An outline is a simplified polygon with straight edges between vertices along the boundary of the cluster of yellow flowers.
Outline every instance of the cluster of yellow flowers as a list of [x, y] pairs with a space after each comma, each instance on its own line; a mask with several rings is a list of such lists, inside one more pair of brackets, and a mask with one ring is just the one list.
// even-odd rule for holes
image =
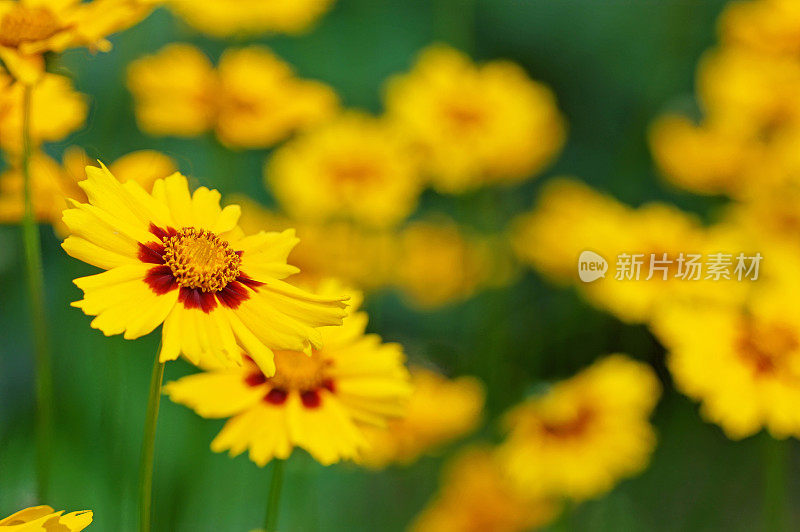
[[[555, 282], [574, 285], [590, 302], [627, 322], [647, 324], [667, 350], [667, 365], [679, 390], [700, 402], [702, 416], [720, 426], [730, 438], [739, 439], [766, 429], [775, 438], [800, 437], [800, 384], [795, 373], [800, 356], [800, 326], [792, 309], [799, 295], [796, 274], [800, 265], [797, 153], [796, 144], [800, 130], [800, 13], [797, 2], [780, 0], [752, 0], [729, 4], [719, 20], [720, 43], [701, 60], [697, 78], [697, 96], [702, 116], [698, 123], [683, 115], [668, 114], [655, 120], [650, 137], [653, 154], [667, 181], [697, 194], [723, 194], [731, 198], [709, 225], [669, 204], [652, 204], [631, 208], [574, 180], [562, 179], [548, 184], [533, 211], [519, 217], [511, 231], [517, 255]], [[682, 252], [707, 255], [729, 249], [764, 256], [757, 282], [740, 282], [735, 278], [702, 278], [691, 283], [672, 275], [636, 282], [607, 278], [590, 283], [577, 282], [576, 267], [582, 250], [591, 250], [609, 259], [623, 253], [663, 257], [675, 267]]]

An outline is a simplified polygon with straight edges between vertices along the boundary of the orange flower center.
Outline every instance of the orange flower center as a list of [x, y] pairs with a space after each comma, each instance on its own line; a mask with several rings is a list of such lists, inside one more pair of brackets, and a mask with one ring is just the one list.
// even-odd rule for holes
[[302, 391], [310, 391], [323, 387], [329, 379], [326, 370], [329, 365], [328, 361], [322, 359], [317, 352], [312, 352], [311, 356], [296, 351], [274, 351], [276, 370], [276, 374], [267, 381], [276, 388], [287, 391], [293, 390]]
[[561, 439], [575, 438], [580, 436], [585, 433], [595, 416], [589, 408], [584, 406], [578, 409], [575, 415], [566, 419], [552, 420], [542, 420], [542, 430], [548, 435], [554, 438]]
[[171, 270], [178, 285], [184, 288], [198, 289], [204, 292], [214, 292], [222, 290], [239, 276], [241, 259], [239, 253], [230, 248], [228, 243], [212, 232], [193, 228], [183, 228], [173, 236], [167, 236], [162, 239], [164, 246], [163, 258], [165, 263]]
[[4, 15], [0, 21], [0, 44], [5, 46], [16, 47], [23, 43], [37, 41], [49, 38], [62, 29], [57, 19], [49, 9], [41, 7], [25, 7], [17, 5]]
[[782, 370], [791, 370], [787, 357], [798, 349], [800, 345], [797, 335], [791, 328], [778, 324], [767, 325], [747, 322], [742, 327], [743, 332], [738, 342], [738, 352], [743, 359], [750, 364], [758, 375], [773, 375]]
[[465, 130], [472, 130], [484, 124], [485, 118], [483, 111], [475, 106], [468, 105], [464, 103], [450, 103], [444, 107], [443, 112], [444, 116], [455, 129], [460, 131]]

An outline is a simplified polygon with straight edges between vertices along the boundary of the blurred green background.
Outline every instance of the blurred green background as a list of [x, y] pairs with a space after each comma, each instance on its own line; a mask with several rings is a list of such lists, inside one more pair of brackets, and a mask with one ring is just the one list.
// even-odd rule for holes
[[[261, 167], [267, 151], [229, 152], [209, 136], [198, 139], [153, 139], [137, 131], [125, 78], [126, 64], [171, 42], [193, 42], [216, 60], [225, 47], [261, 41], [271, 47], [303, 76], [331, 83], [348, 106], [379, 112], [381, 85], [390, 74], [408, 70], [417, 51], [433, 41], [446, 41], [470, 52], [475, 59], [509, 58], [554, 89], [569, 125], [569, 141], [557, 164], [538, 180], [515, 188], [479, 191], [458, 199], [426, 192], [420, 212], [445, 211], [465, 225], [491, 231], [503, 229], [513, 215], [529, 208], [543, 182], [555, 175], [571, 174], [633, 205], [660, 198], [702, 215], [710, 215], [720, 201], [679, 192], [658, 181], [644, 140], [648, 123], [663, 109], [693, 109], [694, 66], [704, 50], [714, 43], [714, 21], [725, 2], [720, 0], [341, 0], [310, 35], [230, 42], [199, 37], [162, 8], [141, 24], [113, 39], [115, 48], [110, 54], [67, 53], [56, 69], [74, 78], [77, 89], [92, 98], [88, 128], [47, 149], [55, 157], [72, 143], [85, 147], [90, 155], [109, 162], [135, 149], [154, 148], [176, 158], [183, 172], [226, 193], [243, 192], [266, 204], [272, 203], [262, 184]], [[403, 344], [411, 360], [430, 359], [450, 375], [473, 374], [488, 383], [487, 424], [474, 438], [497, 439], [497, 416], [541, 382], [569, 376], [602, 354], [622, 351], [654, 365], [667, 387], [654, 419], [660, 438], [651, 466], [642, 476], [621, 483], [608, 497], [578, 506], [569, 524], [576, 530], [757, 530], [761, 519], [763, 457], [778, 445], [761, 436], [733, 443], [699, 417], [696, 406], [673, 390], [663, 366], [663, 351], [643, 327], [630, 327], [586, 305], [574, 292], [549, 286], [529, 271], [510, 288], [485, 291], [467, 302], [426, 313], [407, 308], [393, 292], [378, 292], [367, 299], [372, 331]], [[90, 319], [67, 304], [80, 296], [71, 279], [94, 272], [91, 267], [66, 257], [49, 227], [42, 227], [48, 312], [52, 328], [57, 405], [56, 456], [51, 505], [58, 508], [95, 510], [94, 531], [127, 531], [136, 523], [135, 484], [149, 373], [158, 341], [155, 334], [134, 342], [105, 337], [89, 327]], [[188, 409], [163, 400], [157, 438], [154, 531], [247, 531], [262, 523], [270, 475], [243, 456], [233, 460], [210, 452], [208, 444], [224, 422], [203, 420]], [[442, 457], [425, 458], [411, 467], [371, 473], [345, 464], [324, 468], [297, 451], [288, 465], [280, 524], [282, 530], [403, 530], [435, 491]], [[34, 503], [33, 366], [18, 227], [1, 227], [0, 242], [0, 516]], [[792, 501], [800, 501], [800, 477], [796, 457], [788, 474]], [[166, 381], [193, 371], [181, 361], [167, 365]], [[795, 507], [792, 523], [800, 523]]]

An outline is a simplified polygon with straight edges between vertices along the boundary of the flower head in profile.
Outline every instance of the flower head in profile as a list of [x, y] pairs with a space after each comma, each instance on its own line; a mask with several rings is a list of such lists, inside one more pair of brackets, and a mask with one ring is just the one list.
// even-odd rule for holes
[[[31, 90], [31, 114], [30, 129], [32, 145], [37, 146], [44, 142], [59, 141], [84, 125], [88, 110], [87, 100], [84, 95], [75, 91], [69, 78], [59, 75], [46, 73]], [[22, 146], [23, 94], [26, 88], [23, 84], [16, 82], [0, 68], [0, 147], [12, 153], [20, 153]]]
[[[59, 235], [66, 236], [68, 231], [62, 220], [63, 210], [68, 207], [68, 200], [87, 202], [87, 196], [78, 183], [85, 178], [85, 167], [93, 163], [82, 148], [74, 146], [65, 150], [62, 165], [42, 152], [35, 152], [31, 158], [30, 165], [34, 212], [38, 221], [52, 224]], [[131, 179], [138, 182], [146, 191], [150, 191], [156, 179], [164, 178], [175, 172], [176, 168], [175, 162], [168, 156], [151, 150], [141, 150], [124, 155], [109, 165], [109, 171], [123, 183]], [[21, 169], [15, 166], [0, 175], [0, 222], [18, 223], [21, 219], [24, 211], [24, 181]]]
[[330, 122], [307, 131], [280, 148], [268, 162], [265, 171], [268, 184], [285, 211], [294, 219], [314, 222], [347, 219], [370, 226], [381, 227], [395, 225], [407, 217], [416, 207], [422, 184], [416, 159], [397, 129], [386, 122], [358, 112], [349, 112]]
[[227, 146], [239, 148], [263, 148], [271, 146], [295, 132], [330, 117], [338, 110], [338, 97], [332, 89], [323, 83], [297, 78], [289, 65], [266, 48], [257, 46], [223, 52], [216, 70], [202, 50], [187, 44], [170, 44], [154, 55], [141, 58], [131, 64], [128, 71], [128, 86], [135, 98], [137, 123], [142, 130], [152, 135], [192, 137], [214, 129], [219, 140]]
[[517, 182], [531, 177], [549, 163], [561, 148], [565, 137], [565, 127], [552, 92], [544, 86], [530, 79], [519, 66], [508, 61], [495, 61], [476, 66], [464, 53], [438, 44], [423, 51], [412, 71], [391, 79], [384, 94], [388, 117], [399, 124], [420, 149], [435, 188], [441, 192], [457, 193], [489, 183]]
[[205, 0], [201, 2], [193, 0], [168, 0], [167, 5], [178, 14], [190, 25], [203, 33], [217, 37], [228, 37], [236, 35], [252, 35], [266, 33], [278, 33], [297, 34], [308, 30], [333, 4], [335, 0], [271, 0], [267, 2], [260, 0], [240, 0], [235, 3], [224, 0]]
[[220, 193], [201, 187], [190, 194], [186, 178], [178, 173], [155, 181], [151, 195], [134, 180], [121, 184], [106, 168], [86, 167], [87, 180], [80, 183], [88, 198], [88, 203], [72, 202], [73, 208], [64, 211], [63, 220], [71, 235], [61, 244], [69, 255], [108, 271], [74, 280], [85, 298], [72, 304], [95, 318], [91, 325], [107, 335], [122, 334], [129, 340], [149, 333], [163, 323], [161, 361], [176, 359], [181, 353], [196, 364], [242, 365], [242, 350], [246, 351], [266, 375], [274, 375], [273, 349], [305, 351], [320, 347], [322, 338], [317, 327], [340, 324], [345, 312], [345, 298], [314, 295], [279, 280], [297, 271], [285, 261], [296, 240], [292, 231], [276, 233], [261, 232], [246, 237], [237, 225], [241, 209], [237, 206], [219, 207]]
[[110, 51], [111, 45], [105, 37], [136, 24], [150, 12], [154, 2], [139, 0], [1, 0], [0, 5], [0, 58], [16, 78], [25, 83], [32, 84], [44, 73], [44, 52], [62, 52], [70, 48], [85, 47], [93, 51]]
[[799, 293], [795, 280], [776, 283], [757, 291], [745, 305], [670, 305], [657, 315], [651, 328], [667, 350], [667, 364], [679, 391], [700, 402], [703, 418], [722, 427], [729, 438], [739, 439], [752, 435], [765, 428], [775, 438], [800, 437], [800, 412], [793, 406], [800, 402], [800, 320], [794, 309]]
[[[230, 369], [213, 369], [168, 383], [164, 389], [172, 400], [190, 407], [205, 418], [230, 418], [210, 446], [216, 452], [228, 451], [235, 456], [249, 449], [250, 459], [262, 466], [274, 458], [286, 459], [295, 447], [304, 448], [319, 462], [326, 465], [346, 459], [355, 459], [367, 444], [362, 427], [370, 425], [384, 426], [388, 419], [402, 415], [410, 387], [400, 345], [383, 343], [378, 335], [364, 334], [368, 316], [362, 311], [346, 317], [342, 326], [321, 328], [323, 347], [307, 353], [285, 350], [275, 352], [276, 373], [270, 377], [248, 359], [242, 367]], [[321, 287], [321, 292], [340, 291], [335, 284]], [[352, 307], [357, 307], [359, 294], [351, 294]]]
[[545, 394], [526, 400], [507, 415], [508, 436], [497, 452], [506, 471], [520, 489], [532, 495], [564, 497], [581, 500], [598, 496], [608, 491], [620, 480], [638, 473], [646, 467], [655, 445], [655, 433], [648, 419], [660, 395], [660, 384], [650, 367], [621, 355], [612, 355], [599, 361], [572, 378], [556, 383]]
[[558, 512], [558, 504], [552, 500], [527, 496], [517, 490], [500, 466], [492, 449], [476, 447], [461, 452], [447, 465], [438, 494], [415, 520], [410, 528], [411, 532], [466, 532], [481, 531], [504, 532], [523, 532], [545, 526], [555, 518]]
[[390, 421], [386, 428], [370, 428], [366, 433], [370, 446], [360, 457], [358, 462], [373, 468], [381, 468], [393, 463], [404, 464], [413, 463], [422, 455], [433, 451], [475, 430], [481, 420], [485, 394], [483, 383], [476, 378], [466, 376], [450, 380], [438, 373], [424, 368], [411, 368], [413, 390], [404, 417]]
[[93, 519], [93, 513], [89, 511], [79, 511], [66, 514], [62, 511], [57, 512], [49, 506], [38, 506], [22, 510], [4, 519], [0, 519], [0, 531], [15, 532], [79, 532], [89, 526]]

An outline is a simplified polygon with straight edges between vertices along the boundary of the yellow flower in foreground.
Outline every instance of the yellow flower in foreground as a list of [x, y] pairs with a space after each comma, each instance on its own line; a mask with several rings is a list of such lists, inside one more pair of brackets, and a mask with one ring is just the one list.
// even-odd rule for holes
[[15, 532], [77, 532], [83, 530], [91, 524], [94, 514], [90, 511], [73, 512], [65, 515], [63, 511], [56, 512], [50, 506], [38, 506], [22, 510], [0, 521], [0, 531]]
[[650, 367], [621, 355], [612, 355], [599, 361], [572, 378], [555, 384], [545, 394], [526, 400], [506, 416], [510, 434], [498, 451], [504, 467], [520, 489], [532, 495], [565, 497], [580, 500], [596, 497], [610, 490], [621, 479], [638, 473], [646, 467], [656, 442], [654, 431], [648, 420], [660, 394], [660, 384]]
[[756, 293], [747, 305], [737, 306], [706, 305], [700, 306], [673, 305], [663, 310], [654, 321], [653, 329], [668, 351], [667, 363], [677, 388], [690, 397], [701, 402], [701, 412], [704, 418], [721, 426], [729, 437], [738, 439], [754, 434], [765, 427], [774, 437], [800, 436], [800, 318], [795, 308], [800, 292], [795, 284], [785, 282]]
[[422, 186], [417, 162], [397, 130], [385, 122], [358, 112], [348, 112], [337, 119], [309, 131], [282, 146], [270, 159], [265, 169], [268, 184], [285, 211], [294, 219], [317, 222], [340, 218], [351, 219], [370, 226], [390, 226], [402, 221], [415, 209]]
[[484, 385], [474, 377], [462, 377], [450, 380], [439, 374], [423, 368], [413, 368], [411, 373], [414, 391], [409, 401], [405, 416], [391, 421], [386, 428], [371, 428], [366, 432], [370, 445], [358, 461], [370, 467], [380, 468], [392, 463], [407, 464], [413, 463], [422, 455], [474, 431], [481, 419], [485, 395]]
[[35, 83], [44, 72], [44, 52], [62, 52], [69, 48], [86, 47], [93, 51], [110, 51], [111, 45], [104, 37], [134, 25], [150, 13], [153, 3], [139, 0], [1, 0], [0, 5], [0, 58], [16, 78], [26, 83]]
[[[310, 355], [296, 351], [275, 351], [276, 374], [270, 377], [247, 359], [243, 367], [214, 370], [186, 377], [168, 384], [164, 389], [173, 401], [189, 406], [202, 416], [209, 418], [231, 418], [210, 446], [214, 452], [230, 451], [232, 457], [249, 449], [249, 458], [262, 467], [274, 458], [286, 459], [295, 447], [304, 448], [319, 462], [326, 465], [343, 460], [356, 458], [366, 445], [362, 430], [363, 425], [384, 425], [388, 419], [403, 414], [404, 400], [410, 392], [402, 348], [396, 344], [384, 344], [378, 336], [364, 333], [368, 316], [363, 312], [356, 312], [347, 317], [341, 327], [327, 327], [320, 329], [325, 344], [322, 348], [313, 350]], [[359, 295], [352, 295], [353, 307], [357, 307]]]
[[393, 78], [388, 84], [385, 97], [388, 118], [398, 123], [418, 146], [425, 158], [435, 188], [443, 192], [457, 193], [489, 183], [517, 182], [531, 177], [549, 163], [561, 148], [565, 137], [565, 127], [552, 93], [548, 88], [530, 79], [520, 67], [508, 61], [493, 61], [481, 66], [475, 66], [467, 56], [451, 48], [437, 45], [422, 52], [412, 72]]
[[186, 178], [178, 173], [155, 181], [151, 195], [133, 180], [122, 184], [105, 168], [86, 167], [88, 179], [80, 183], [90, 203], [73, 202], [74, 208], [64, 211], [63, 219], [71, 234], [62, 245], [69, 255], [108, 271], [74, 280], [85, 298], [72, 304], [95, 318], [91, 325], [107, 335], [122, 334], [129, 340], [149, 333], [163, 323], [161, 361], [176, 359], [182, 352], [193, 364], [241, 365], [243, 349], [268, 376], [275, 372], [272, 349], [310, 350], [321, 346], [321, 336], [316, 327], [340, 324], [345, 311], [344, 298], [316, 296], [279, 280], [298, 271], [285, 261], [296, 240], [292, 231], [273, 233], [262, 232], [246, 237], [237, 225], [241, 209], [237, 206], [219, 207], [220, 194], [201, 186], [190, 196]]
[[268, 32], [276, 32], [294, 34], [305, 31], [323, 14], [332, 6], [335, 0], [240, 0], [233, 4], [226, 0], [204, 0], [200, 2], [193, 0], [168, 0], [167, 4], [197, 30], [216, 37], [223, 37], [242, 34], [256, 34]]
[[[31, 98], [31, 140], [34, 145], [60, 140], [82, 127], [85, 121], [88, 109], [86, 97], [82, 94], [75, 91], [68, 77], [47, 73], [33, 88]], [[21, 152], [22, 144], [23, 95], [25, 88], [22, 83], [14, 83], [0, 70], [0, 148], [14, 152]]]
[[[62, 221], [62, 211], [68, 207], [68, 200], [87, 201], [87, 196], [77, 183], [85, 178], [85, 167], [93, 163], [80, 147], [70, 147], [64, 152], [63, 167], [42, 152], [34, 153], [31, 160], [31, 171], [34, 212], [38, 221], [52, 224], [59, 235], [67, 235], [68, 231]], [[151, 150], [142, 150], [125, 155], [109, 165], [109, 170], [122, 182], [133, 180], [139, 183], [146, 191], [150, 191], [156, 179], [163, 178], [175, 172], [176, 166], [173, 160], [167, 156]], [[21, 220], [24, 209], [24, 182], [21, 170], [15, 167], [0, 175], [0, 221], [16, 223]]]
[[546, 525], [557, 515], [558, 505], [550, 501], [525, 497], [516, 490], [503, 473], [491, 451], [483, 448], [471, 448], [461, 453], [447, 466], [439, 493], [428, 506], [417, 518], [409, 529], [414, 532], [523, 532]]
[[153, 135], [195, 136], [214, 128], [220, 142], [232, 147], [251, 148], [268, 147], [282, 140], [295, 131], [319, 122], [334, 114], [338, 107], [338, 98], [331, 88], [321, 83], [297, 78], [289, 65], [266, 48], [257, 46], [224, 51], [216, 70], [201, 50], [188, 44], [170, 44], [156, 54], [142, 58], [132, 63], [128, 72], [128, 86], [135, 98], [137, 122], [142, 130]]

